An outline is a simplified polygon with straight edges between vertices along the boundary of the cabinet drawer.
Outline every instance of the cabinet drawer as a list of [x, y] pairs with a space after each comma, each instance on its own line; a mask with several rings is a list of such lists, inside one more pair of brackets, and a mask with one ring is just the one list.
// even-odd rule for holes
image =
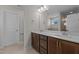
[[33, 33], [31, 35], [32, 37], [36, 37], [34, 36], [37, 34]]
[[35, 33], [33, 33], [30, 35], [34, 38], [39, 38], [39, 34]]
[[32, 46], [35, 50], [39, 52], [39, 34], [35, 33], [30, 34], [32, 35]]
[[46, 41], [42, 39], [40, 39], [40, 46], [41, 46], [46, 49], [47, 49], [47, 41]]
[[40, 53], [43, 54], [47, 54], [47, 50], [43, 49], [45, 48], [40, 47]]
[[40, 35], [40, 39], [47, 40], [47, 36], [43, 35]]

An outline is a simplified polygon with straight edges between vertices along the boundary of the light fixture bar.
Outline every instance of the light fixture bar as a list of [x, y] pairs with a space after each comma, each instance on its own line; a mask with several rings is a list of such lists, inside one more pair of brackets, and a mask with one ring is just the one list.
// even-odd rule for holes
[[43, 5], [39, 8], [41, 9], [38, 9], [39, 12], [43, 12], [49, 9], [47, 7], [46, 5]]

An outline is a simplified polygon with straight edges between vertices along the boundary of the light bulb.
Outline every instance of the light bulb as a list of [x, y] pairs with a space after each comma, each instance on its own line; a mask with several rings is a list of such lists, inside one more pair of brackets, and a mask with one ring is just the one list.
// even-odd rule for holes
[[43, 11], [43, 9], [45, 8], [41, 7], [41, 11]]
[[47, 8], [45, 4], [44, 7], [45, 8]]
[[47, 10], [48, 10], [47, 6], [45, 5], [44, 4], [44, 9]]
[[38, 9], [39, 12], [42, 12], [40, 11], [42, 10]]

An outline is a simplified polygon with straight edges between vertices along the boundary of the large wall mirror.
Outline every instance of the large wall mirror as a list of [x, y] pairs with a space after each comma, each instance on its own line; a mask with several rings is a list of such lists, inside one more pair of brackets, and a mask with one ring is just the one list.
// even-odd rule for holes
[[59, 30], [60, 22], [60, 18], [58, 17], [50, 17], [48, 20], [48, 30], [58, 31]]
[[[58, 16], [54, 16], [55, 15], [49, 16], [51, 14], [49, 13], [48, 17], [49, 15], [48, 22], [48, 30], [57, 31], [66, 31], [79, 32], [79, 8], [74, 8], [70, 9], [67, 10], [63, 11], [62, 11], [59, 13], [58, 14]], [[57, 15], [57, 13], [55, 14], [56, 15]]]

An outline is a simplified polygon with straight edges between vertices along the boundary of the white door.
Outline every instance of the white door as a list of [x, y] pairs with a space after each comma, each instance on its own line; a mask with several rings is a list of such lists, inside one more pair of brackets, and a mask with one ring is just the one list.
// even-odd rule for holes
[[4, 15], [5, 20], [4, 18], [5, 23], [4, 21], [5, 25], [5, 38], [4, 45], [10, 45], [16, 43], [18, 43], [19, 39], [19, 21], [18, 14], [14, 12], [10, 12], [6, 11]]

